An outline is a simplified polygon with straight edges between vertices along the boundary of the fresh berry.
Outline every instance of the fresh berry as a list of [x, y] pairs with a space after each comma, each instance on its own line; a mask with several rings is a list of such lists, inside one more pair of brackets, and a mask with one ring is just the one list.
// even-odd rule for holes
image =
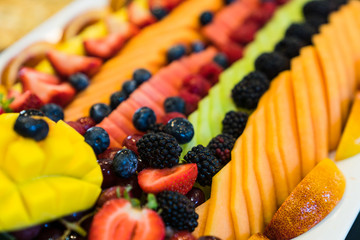
[[195, 94], [203, 98], [204, 97], [207, 95], [211, 87], [211, 85], [205, 78], [200, 75], [190, 75], [184, 79], [182, 89], [184, 89], [193, 94]]
[[126, 93], [128, 96], [133, 92], [136, 90], [137, 86], [137, 85], [136, 81], [132, 80], [131, 81], [127, 81], [123, 83], [122, 87], [122, 91]]
[[165, 124], [161, 123], [157, 123], [150, 125], [150, 126], [147, 131], [147, 133], [155, 133], [164, 132], [164, 128]]
[[175, 137], [179, 144], [184, 144], [190, 142], [194, 135], [194, 129], [192, 123], [186, 119], [182, 118], [175, 118], [173, 119], [172, 119], [166, 124], [164, 128], [164, 132], [169, 134]]
[[126, 137], [123, 141], [122, 145], [128, 149], [132, 150], [137, 156], [138, 154], [138, 149], [136, 145], [136, 144], [140, 138], [142, 138], [143, 135], [137, 134], [133, 134], [135, 135], [130, 135]]
[[273, 15], [276, 9], [276, 3], [272, 1], [266, 1], [261, 4], [260, 7], [253, 11], [248, 20], [250, 20], [254, 22], [259, 26], [262, 26], [268, 22], [268, 21]]
[[86, 142], [92, 147], [95, 153], [95, 154], [99, 154], [103, 152], [109, 147], [110, 141], [108, 133], [102, 128], [100, 127], [93, 127], [89, 129], [88, 129], [84, 135], [85, 141]]
[[174, 112], [185, 113], [185, 102], [182, 98], [178, 97], [170, 97], [166, 99], [164, 103], [164, 108], [166, 113]]
[[212, 22], [213, 18], [213, 13], [209, 11], [204, 11], [206, 12], [203, 12], [200, 16], [199, 20], [201, 25], [203, 26], [207, 25]]
[[67, 77], [80, 72], [90, 76], [94, 75], [100, 68], [102, 64], [102, 60], [98, 58], [84, 56], [67, 54], [56, 50], [51, 50], [47, 53], [47, 57], [51, 64], [59, 75]]
[[16, 120], [15, 122], [14, 129], [18, 134], [26, 138], [31, 138], [37, 141], [41, 141], [47, 137], [49, 131], [49, 127], [47, 123], [42, 119], [36, 119], [29, 117], [19, 116]]
[[182, 151], [181, 147], [179, 145], [174, 137], [168, 134], [164, 133], [148, 133], [143, 136], [137, 143], [139, 155], [142, 160], [147, 161], [150, 167], [155, 168], [170, 168], [174, 166], [179, 162], [179, 158]]
[[268, 78], [262, 73], [257, 71], [253, 71], [247, 75], [238, 83], [235, 86], [232, 90], [231, 95], [232, 98], [237, 107], [248, 109], [255, 109], [261, 97], [268, 89], [270, 84]]
[[44, 105], [40, 110], [49, 118], [55, 122], [59, 121], [60, 120], [64, 120], [64, 113], [62, 107], [58, 105], [53, 103], [51, 103]]
[[176, 232], [170, 239], [171, 240], [197, 240], [197, 238], [189, 232], [187, 231], [178, 231], [180, 232]]
[[156, 8], [151, 9], [151, 12], [153, 15], [157, 20], [161, 20], [162, 19], [168, 15], [168, 11], [165, 9], [160, 7], [156, 7]]
[[1, 106], [0, 108], [0, 115], [4, 113], [5, 113], [5, 111]]
[[230, 41], [228, 41], [228, 42], [220, 46], [220, 50], [225, 54], [228, 60], [229, 64], [231, 64], [235, 62], [243, 57], [243, 47], [239, 45], [234, 42]]
[[281, 40], [281, 41], [277, 43], [275, 47], [275, 51], [287, 57], [287, 58], [291, 59], [299, 55], [300, 51], [301, 48], [306, 45], [303, 42], [297, 38], [290, 37], [286, 37]]
[[196, 163], [198, 167], [198, 174], [197, 181], [200, 185], [205, 186], [211, 186], [212, 180], [212, 178], [221, 168], [222, 167], [219, 160], [210, 152], [210, 150], [201, 145], [197, 145], [199, 146], [194, 146], [184, 157], [185, 161], [189, 163]]
[[319, 33], [320, 26], [327, 23], [327, 19], [321, 18], [323, 17], [314, 16], [310, 16], [306, 19], [306, 23], [313, 27], [316, 31], [316, 33]]
[[288, 58], [276, 52], [271, 52], [273, 53], [264, 53], [259, 56], [255, 61], [255, 69], [260, 72], [261, 72], [266, 75], [266, 76], [270, 81], [274, 78], [281, 72], [290, 68], [290, 62]]
[[241, 135], [245, 128], [248, 118], [248, 114], [244, 112], [240, 112], [230, 111], [225, 116], [222, 122], [222, 133], [224, 134], [228, 134], [235, 138], [236, 139]]
[[85, 130], [86, 131], [90, 128], [95, 126], [96, 124], [96, 122], [90, 117], [83, 117], [79, 118], [76, 122], [80, 123], [83, 127]]
[[125, 178], [129, 178], [131, 176], [135, 173], [137, 169], [138, 161], [136, 154], [132, 151], [128, 149], [123, 149], [116, 153], [114, 157], [112, 164], [113, 172], [119, 177]]
[[97, 123], [99, 123], [106, 117], [111, 113], [111, 108], [107, 105], [103, 103], [97, 103], [92, 106], [90, 110], [90, 117]]
[[27, 117], [36, 116], [45, 116], [43, 112], [37, 109], [28, 109], [26, 110], [22, 110], [19, 114], [19, 116]]
[[140, 131], [146, 131], [151, 125], [155, 124], [156, 120], [156, 116], [153, 110], [147, 107], [141, 107], [134, 113], [132, 121], [136, 129], [137, 129]]
[[225, 5], [228, 5], [236, 1], [237, 0], [224, 0]]
[[74, 121], [67, 121], [66, 123], [78, 132], [79, 134], [84, 135], [86, 131], [83, 126], [79, 123]]
[[215, 85], [219, 80], [219, 75], [222, 73], [223, 69], [219, 65], [214, 62], [211, 62], [207, 64], [203, 65], [199, 71], [199, 74], [209, 81], [209, 82], [211, 85]]
[[233, 148], [236, 139], [232, 136], [228, 134], [219, 134], [210, 141], [207, 147], [222, 163], [224, 165], [230, 161], [231, 159], [231, 151]]
[[147, 193], [152, 193], [156, 194], [166, 190], [178, 192], [182, 194], [185, 194], [189, 192], [193, 186], [197, 177], [197, 172], [198, 172], [196, 164], [184, 164], [182, 165], [178, 165], [174, 167], [170, 168], [160, 169], [146, 169], [142, 171], [138, 174], [138, 182], [143, 191]]
[[186, 119], [186, 116], [184, 114], [177, 112], [171, 112], [166, 114], [165, 114], [162, 119], [162, 123], [165, 124], [167, 124], [171, 119], [178, 118], [182, 118]]
[[103, 189], [111, 187], [115, 185], [118, 178], [117, 177], [113, 171], [112, 166], [112, 159], [100, 159], [99, 158], [98, 163], [102, 172], [103, 177], [102, 188]]
[[199, 238], [197, 239], [199, 240], [222, 240], [220, 238], [213, 236], [203, 236]]
[[122, 149], [121, 148], [113, 147], [114, 148], [109, 148], [107, 149], [102, 153], [97, 156], [98, 159], [108, 159], [113, 160], [113, 159], [117, 153], [118, 152]]
[[231, 39], [236, 42], [240, 44], [246, 45], [247, 44], [254, 40], [255, 35], [259, 27], [258, 26], [254, 21], [251, 21], [246, 24], [243, 24], [233, 32], [232, 33], [230, 36]]
[[180, 44], [172, 47], [167, 51], [167, 58], [168, 62], [173, 62], [171, 61], [177, 60], [183, 57], [186, 53], [186, 49], [184, 45]]
[[180, 230], [187, 230], [191, 232], [197, 227], [198, 223], [197, 224], [198, 215], [195, 211], [194, 204], [185, 196], [177, 192], [169, 191], [164, 191], [156, 195], [156, 197], [158, 204], [158, 209], [161, 211], [160, 214], [166, 226], [172, 227], [173, 229]]
[[82, 73], [75, 73], [69, 77], [69, 81], [72, 86], [78, 91], [81, 91], [85, 89], [89, 86], [89, 80], [88, 76]]
[[198, 104], [201, 99], [200, 96], [197, 95], [189, 92], [185, 89], [184, 89], [179, 92], [179, 96], [183, 99], [184, 99], [186, 107], [185, 113], [187, 116], [191, 114], [193, 112], [198, 108]]
[[326, 20], [331, 12], [332, 10], [329, 2], [328, 1], [324, 1], [316, 0], [315, 1], [311, 1], [306, 3], [303, 7], [303, 12], [305, 19], [309, 19], [307, 18], [314, 16], [320, 17]]
[[84, 40], [84, 47], [87, 54], [87, 55], [104, 59], [107, 59], [115, 55], [122, 47], [127, 39], [126, 40], [126, 36], [124, 36], [123, 32], [115, 32], [107, 35], [106, 37], [94, 39], [88, 39]]
[[94, 217], [89, 234], [89, 240], [99, 240], [122, 239], [142, 240], [145, 239], [164, 239], [165, 235], [165, 227], [163, 221], [155, 211], [146, 208], [140, 209], [132, 207], [130, 201], [121, 198], [119, 199], [114, 199], [106, 202]]
[[19, 112], [23, 110], [32, 109], [38, 109], [42, 107], [44, 103], [43, 102], [38, 96], [32, 93], [30, 93], [32, 92], [28, 90], [23, 93], [15, 98], [14, 101], [11, 102], [9, 106], [11, 110], [15, 112]]
[[[102, 207], [106, 202], [110, 200], [119, 198], [123, 197], [123, 195], [125, 191], [125, 187], [121, 186], [114, 186], [104, 190], [100, 195], [97, 201], [97, 205], [98, 207]], [[130, 197], [132, 197], [131, 195]]]
[[140, 69], [135, 70], [133, 74], [133, 79], [137, 84], [137, 86], [139, 86], [143, 83], [147, 81], [151, 78], [152, 75], [151, 74], [148, 70], [140, 68]]
[[302, 41], [307, 45], [311, 45], [312, 43], [312, 37], [315, 33], [316, 35], [316, 29], [315, 29], [310, 25], [306, 23], [292, 23], [287, 29], [285, 35], [287, 37], [294, 37], [299, 39]]
[[192, 203], [193, 201], [194, 206], [196, 207], [200, 205], [205, 202], [205, 196], [204, 192], [201, 189], [194, 187], [186, 194], [186, 198], [187, 196]]
[[197, 42], [193, 42], [191, 45], [191, 49], [193, 53], [194, 52], [197, 53], [202, 51], [204, 50], [206, 46], [205, 45], [202, 41], [195, 41]]
[[229, 65], [228, 60], [225, 54], [221, 53], [218, 53], [213, 59], [213, 61], [223, 68], [224, 69], [226, 69], [228, 66]]
[[120, 104], [121, 103], [127, 99], [128, 95], [123, 91], [118, 91], [114, 93], [113, 93], [110, 98], [110, 105], [112, 110], [116, 109]]

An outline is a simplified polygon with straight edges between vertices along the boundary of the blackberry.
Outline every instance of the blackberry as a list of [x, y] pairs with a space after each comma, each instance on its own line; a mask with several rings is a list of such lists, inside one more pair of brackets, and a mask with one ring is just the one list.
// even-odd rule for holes
[[316, 1], [311, 1], [306, 3], [303, 8], [303, 12], [305, 19], [308, 19], [309, 17], [316, 16], [326, 19], [327, 19], [332, 10], [329, 2], [321, 0], [314, 0]]
[[197, 181], [200, 185], [205, 186], [211, 186], [212, 180], [212, 178], [221, 168], [222, 167], [219, 160], [212, 154], [208, 148], [206, 148], [202, 145], [200, 145], [193, 147], [184, 157], [185, 161], [189, 163], [196, 163], [198, 168], [198, 172]]
[[264, 53], [259, 56], [255, 61], [255, 69], [265, 74], [270, 81], [274, 78], [281, 72], [290, 68], [290, 60], [283, 55], [279, 53], [275, 52], [271, 53]]
[[223, 127], [222, 129], [222, 133], [224, 134], [228, 134], [235, 138], [236, 140], [241, 135], [245, 128], [248, 118], [248, 114], [244, 112], [240, 112], [230, 111], [225, 116], [225, 117], [222, 122]]
[[214, 156], [220, 160], [221, 160], [222, 164], [224, 164], [228, 163], [231, 159], [231, 151], [233, 148], [236, 139], [230, 135], [228, 134], [219, 134], [210, 141], [207, 147]]
[[294, 23], [290, 25], [286, 31], [285, 36], [288, 37], [293, 37], [297, 38], [301, 40], [307, 45], [311, 45], [312, 43], [312, 37], [315, 33], [316, 35], [316, 29], [307, 23]]
[[300, 49], [305, 45], [302, 41], [297, 38], [291, 37], [286, 37], [277, 43], [275, 47], [275, 51], [282, 54], [288, 58], [290, 59], [295, 57], [299, 55]]
[[164, 131], [164, 126], [166, 126], [162, 123], [157, 123], [150, 125], [149, 130], [148, 128], [147, 133], [155, 133], [164, 132], [163, 129]]
[[256, 108], [259, 100], [263, 94], [269, 87], [269, 82], [266, 76], [260, 72], [254, 71], [249, 74], [242, 79], [232, 90], [232, 94], [231, 95], [233, 100], [237, 107], [248, 109], [252, 109]]
[[316, 31], [317, 34], [319, 31], [320, 26], [326, 23], [327, 23], [327, 19], [322, 18], [322, 17], [315, 16], [311, 16], [306, 19], [306, 23], [313, 27]]
[[149, 133], [144, 135], [136, 144], [140, 158], [145, 161], [148, 161], [149, 166], [153, 168], [170, 168], [176, 165], [179, 161], [179, 157], [182, 151], [181, 147], [179, 145], [174, 137], [168, 134], [159, 132], [161, 133]]
[[195, 207], [193, 203], [185, 196], [177, 192], [169, 191], [163, 191], [156, 195], [156, 199], [158, 204], [158, 210], [160, 210], [160, 214], [166, 226], [170, 227], [177, 230], [187, 230], [191, 233], [197, 227], [198, 223], [197, 224], [198, 215], [195, 211]]

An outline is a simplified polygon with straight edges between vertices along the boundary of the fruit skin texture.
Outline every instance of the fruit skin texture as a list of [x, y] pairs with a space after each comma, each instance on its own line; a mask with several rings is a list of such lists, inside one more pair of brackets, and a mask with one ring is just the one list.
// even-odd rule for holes
[[60, 120], [64, 120], [64, 115], [63, 110], [60, 105], [55, 104], [52, 103], [44, 105], [40, 110], [47, 116], [47, 117], [56, 122]]
[[92, 106], [90, 110], [90, 117], [97, 123], [101, 122], [103, 119], [111, 113], [111, 109], [108, 105], [101, 103], [97, 103]]
[[266, 228], [264, 233], [268, 238], [276, 240], [279, 239], [291, 239], [296, 237], [307, 231], [313, 227], [329, 214], [342, 198], [345, 190], [346, 181], [344, 175], [330, 159], [325, 159], [318, 164], [299, 184], [293, 191], [275, 214], [271, 222]]
[[243, 112], [239, 112], [231, 111], [225, 115], [225, 117], [222, 122], [222, 133], [230, 135], [234, 138], [237, 139], [242, 134], [244, 130], [249, 117], [247, 113]]
[[121, 239], [144, 240], [163, 240], [165, 237], [165, 229], [163, 221], [155, 211], [148, 209], [137, 209], [132, 207], [129, 201], [119, 198], [121, 199], [116, 199], [106, 202], [100, 210], [94, 217], [89, 234], [89, 240], [100, 240]]
[[169, 134], [175, 137], [179, 144], [184, 144], [190, 142], [194, 135], [194, 129], [192, 124], [187, 119], [181, 118], [174, 118], [169, 121], [164, 127], [164, 132]]
[[72, 86], [78, 91], [81, 91], [87, 88], [89, 84], [89, 79], [85, 74], [81, 73], [75, 73], [69, 77], [69, 81]]
[[45, 139], [48, 134], [49, 130], [49, 126], [48, 125], [44, 120], [40, 119], [36, 119], [29, 117], [19, 116], [16, 120], [15, 122], [14, 129], [18, 134], [26, 138], [31, 138], [35, 140], [36, 141], [40, 141]]
[[93, 127], [89, 129], [88, 129], [84, 135], [85, 141], [86, 142], [92, 147], [95, 153], [95, 154], [99, 154], [103, 152], [109, 147], [110, 141], [108, 133], [103, 129], [100, 127]]
[[153, 124], [155, 124], [156, 120], [156, 116], [153, 110], [147, 107], [143, 107], [139, 109], [134, 113], [132, 121], [134, 125], [137, 129], [141, 131], [145, 131]]
[[[84, 138], [63, 121], [54, 122], [45, 117], [35, 117], [45, 120], [49, 126], [48, 136], [42, 142], [37, 142], [31, 139], [21, 137], [12, 130], [13, 126], [19, 114], [12, 113], [0, 115], [0, 129], [2, 133], [0, 139], [0, 148], [4, 156], [0, 158], [1, 165], [0, 170], [0, 209], [1, 213], [0, 220], [0, 232], [12, 231], [44, 223], [67, 215], [71, 213], [85, 210], [93, 206], [101, 191], [102, 174], [91, 147], [84, 142]], [[78, 197], [74, 199], [74, 192]]]
[[185, 102], [182, 98], [178, 97], [170, 97], [166, 99], [164, 103], [164, 108], [166, 113], [174, 112], [178, 112], [184, 114], [185, 112]]
[[228, 163], [231, 159], [231, 151], [233, 148], [236, 139], [231, 136], [232, 135], [224, 134], [219, 134], [210, 141], [207, 147], [212, 153], [214, 155], [220, 160], [222, 161], [222, 165]]
[[138, 160], [137, 157], [134, 152], [128, 149], [123, 149], [116, 153], [114, 157], [112, 164], [113, 169], [116, 175], [120, 177], [127, 178], [128, 178], [136, 172], [138, 164]]
[[265, 74], [270, 81], [274, 78], [281, 72], [290, 68], [290, 63], [289, 59], [282, 55], [276, 52], [271, 52], [273, 53], [264, 53], [259, 56], [255, 61], [255, 68], [256, 70]]
[[156, 194], [163, 191], [167, 190], [171, 191], [178, 192], [184, 195], [188, 193], [192, 188], [194, 184], [197, 177], [198, 172], [196, 164], [182, 164], [184, 165], [179, 165], [172, 168], [158, 169], [151, 169], [149, 168], [142, 171], [138, 174], [138, 182], [142, 190], [147, 193], [152, 193]]

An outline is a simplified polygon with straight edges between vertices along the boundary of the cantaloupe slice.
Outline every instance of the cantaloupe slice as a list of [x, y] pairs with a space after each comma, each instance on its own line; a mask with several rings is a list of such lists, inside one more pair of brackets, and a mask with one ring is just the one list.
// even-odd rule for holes
[[291, 83], [293, 91], [295, 103], [296, 116], [299, 136], [300, 149], [301, 155], [301, 163], [302, 175], [303, 177], [310, 172], [312, 168], [316, 165], [315, 156], [315, 150], [317, 146], [315, 144], [314, 129], [312, 121], [313, 117], [310, 110], [310, 104], [308, 88], [312, 86], [307, 85], [305, 78], [304, 71], [301, 61], [302, 60], [298, 57], [291, 60]]
[[314, 135], [316, 144], [315, 155], [316, 162], [318, 162], [325, 158], [328, 154], [329, 150], [328, 145], [328, 124], [329, 118], [327, 110], [324, 81], [319, 62], [318, 58], [315, 51], [314, 47], [309, 46], [301, 49], [300, 54], [300, 59], [302, 63], [304, 73], [306, 82], [308, 87], [308, 90], [310, 102], [310, 107], [311, 115], [313, 116], [312, 120], [314, 128]]
[[272, 84], [276, 84], [272, 93], [274, 95], [275, 113], [278, 126], [278, 143], [281, 156], [284, 162], [284, 165], [287, 176], [287, 182], [290, 191], [295, 188], [297, 184], [301, 181], [302, 172], [301, 171], [301, 160], [299, 148], [299, 137], [297, 124], [293, 90], [291, 84], [291, 77], [289, 71], [286, 71], [279, 74], [276, 81]]
[[242, 151], [243, 143], [241, 136], [236, 142], [232, 151], [231, 156], [231, 160], [228, 164], [231, 170], [231, 197], [230, 204], [231, 214], [234, 226], [235, 235], [237, 240], [247, 240], [250, 236], [250, 226], [247, 205], [244, 193], [243, 184], [243, 177], [242, 168], [244, 159], [242, 155]]
[[212, 182], [211, 194], [206, 224], [204, 232], [204, 235], [215, 236], [225, 240], [230, 240], [235, 239], [234, 227], [232, 221], [230, 206], [231, 187], [230, 183], [231, 179], [230, 173], [231, 174], [230, 164], [228, 164], [223, 168], [213, 177]]
[[242, 135], [243, 141], [243, 166], [242, 170], [243, 172], [243, 186], [247, 207], [250, 225], [250, 234], [252, 234], [263, 231], [264, 227], [264, 219], [263, 208], [259, 189], [259, 185], [257, 181], [255, 172], [254, 167], [254, 133], [253, 120], [256, 115], [252, 115], [248, 121], [245, 131]]
[[192, 233], [195, 237], [199, 238], [199, 237], [204, 235], [204, 232], [206, 224], [208, 214], [209, 204], [210, 201], [208, 200], [202, 204], [195, 209], [195, 211], [198, 215], [199, 216], [198, 221], [198, 225]]
[[291, 239], [296, 237], [309, 230], [329, 214], [342, 198], [345, 188], [345, 178], [342, 173], [330, 159], [325, 159], [318, 164], [299, 184], [289, 196], [284, 203], [275, 214], [271, 222], [267, 227], [264, 233], [268, 238], [276, 240], [285, 239]]
[[324, 83], [326, 95], [327, 103], [327, 107], [329, 115], [329, 123], [328, 127], [329, 137], [329, 151], [336, 149], [338, 142], [340, 138], [342, 122], [341, 121], [341, 114], [340, 93], [338, 87], [335, 71], [334, 63], [328, 59], [331, 59], [329, 51], [330, 47], [325, 39], [319, 35], [313, 36], [313, 41], [317, 53], [324, 78]]
[[360, 153], [360, 124], [358, 124], [360, 117], [360, 95], [359, 91], [356, 95], [351, 111], [350, 115], [347, 122], [339, 144], [338, 148], [336, 152], [335, 159], [337, 161], [346, 159]]
[[264, 235], [262, 233], [258, 233], [253, 235], [248, 239], [251, 240], [269, 240], [269, 238], [268, 238]]
[[[351, 13], [351, 14], [353, 21], [354, 27], [351, 27], [356, 29], [352, 29], [352, 31], [356, 31], [357, 39], [359, 38], [358, 35], [360, 35], [359, 28], [360, 30], [360, 15], [358, 14], [360, 9], [360, 5], [359, 2], [355, 1], [350, 1], [347, 7]], [[355, 66], [355, 73], [356, 83], [358, 87], [360, 80], [360, 69]], [[359, 59], [359, 56], [356, 56], [356, 59]]]
[[254, 128], [254, 169], [259, 188], [263, 208], [264, 222], [266, 226], [270, 221], [276, 211], [277, 207], [274, 179], [272, 175], [271, 169], [268, 157], [265, 150], [266, 131], [265, 114], [263, 107], [258, 107], [256, 111], [252, 114], [256, 114], [256, 117], [253, 122]]

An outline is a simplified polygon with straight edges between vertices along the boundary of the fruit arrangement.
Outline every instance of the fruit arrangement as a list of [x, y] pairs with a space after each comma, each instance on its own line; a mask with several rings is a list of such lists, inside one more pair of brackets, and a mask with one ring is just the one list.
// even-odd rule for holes
[[[341, 199], [345, 186], [344, 177], [331, 160], [323, 160], [338, 144], [357, 85], [355, 62], [359, 53], [357, 43], [360, 33], [355, 29], [358, 23], [357, 15], [360, 5], [335, 0], [310, 2], [303, 0], [260, 2], [256, 0], [236, 1], [213, 0], [209, 1], [154, 1], [136, 0], [114, 12], [98, 11], [74, 20], [74, 24], [66, 29], [63, 42], [56, 47], [39, 43], [26, 50], [10, 63], [3, 76], [7, 88], [1, 89], [1, 107], [4, 112], [13, 112], [0, 115], [0, 127], [4, 128], [3, 150], [6, 154], [1, 169], [8, 184], [0, 188], [5, 201], [16, 200], [19, 213], [3, 204], [5, 213], [0, 220], [0, 236], [5, 238], [30, 239], [60, 238], [65, 239], [248, 239], [274, 239], [293, 238], [308, 230], [326, 216]], [[309, 224], [292, 233], [287, 226], [297, 226], [298, 221], [285, 222], [283, 216], [292, 215], [295, 220], [306, 200], [301, 197], [305, 191], [321, 207], [308, 214]], [[342, 146], [354, 139], [345, 129]], [[34, 64], [28, 59], [31, 52], [41, 59]], [[329, 198], [318, 197], [329, 187]], [[39, 189], [48, 189], [40, 195], [32, 195]], [[345, 151], [343, 146], [338, 153], [340, 159]], [[94, 18], [101, 21], [88, 25]], [[15, 221], [16, 214], [23, 218]]]

